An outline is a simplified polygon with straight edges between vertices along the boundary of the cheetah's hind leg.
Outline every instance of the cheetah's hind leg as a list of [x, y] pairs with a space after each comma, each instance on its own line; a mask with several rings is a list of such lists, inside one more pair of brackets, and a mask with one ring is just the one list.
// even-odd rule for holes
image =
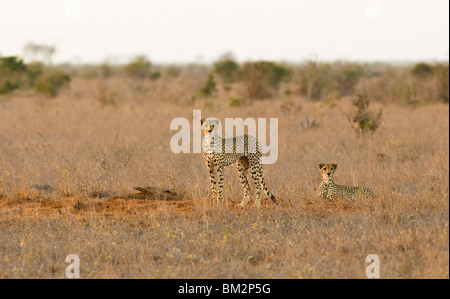
[[260, 207], [262, 186], [261, 185], [261, 176], [260, 169], [258, 165], [252, 165], [251, 168], [252, 176], [255, 184], [256, 192], [255, 206], [259, 208]]
[[241, 184], [244, 190], [244, 196], [243, 201], [237, 206], [241, 207], [244, 207], [249, 201], [251, 192], [249, 183], [247, 178], [247, 174], [249, 167], [249, 165], [247, 157], [241, 157], [237, 162], [237, 167], [239, 178], [241, 182]]

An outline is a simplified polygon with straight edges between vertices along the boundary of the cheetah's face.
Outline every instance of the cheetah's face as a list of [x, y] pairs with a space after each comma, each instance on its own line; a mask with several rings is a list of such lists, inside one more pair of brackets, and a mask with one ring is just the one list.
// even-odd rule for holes
[[209, 134], [216, 133], [219, 126], [220, 122], [218, 119], [202, 119], [201, 122], [201, 129], [205, 136]]
[[327, 181], [331, 179], [333, 179], [334, 173], [337, 167], [337, 164], [329, 164], [319, 163], [320, 171], [324, 180]]

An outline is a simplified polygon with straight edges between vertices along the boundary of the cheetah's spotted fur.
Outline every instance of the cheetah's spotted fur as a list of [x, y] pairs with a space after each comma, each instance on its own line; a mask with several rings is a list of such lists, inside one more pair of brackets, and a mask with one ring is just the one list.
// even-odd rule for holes
[[[261, 188], [265, 193], [276, 204], [278, 204], [273, 194], [271, 194], [267, 188], [263, 177], [261, 161], [262, 154], [260, 144], [255, 137], [247, 135], [231, 138], [222, 139], [217, 133], [217, 129], [219, 125], [219, 121], [215, 119], [201, 119], [201, 127], [205, 137], [203, 143], [203, 155], [204, 161], [209, 171], [210, 181], [213, 197], [213, 203], [217, 201], [221, 202], [223, 198], [223, 184], [224, 174], [223, 176], [224, 167], [237, 163], [237, 168], [242, 186], [244, 190], [244, 200], [238, 205], [242, 207], [246, 205], [250, 199], [250, 187], [247, 178], [247, 172], [250, 168], [255, 184], [256, 190], [256, 196], [255, 205], [259, 207], [261, 198]], [[218, 178], [218, 183], [215, 177], [215, 168], [217, 168]]]
[[319, 163], [320, 171], [323, 178], [318, 190], [318, 195], [326, 198], [330, 200], [335, 200], [339, 199], [352, 200], [359, 198], [366, 199], [374, 199], [374, 194], [371, 189], [365, 187], [351, 186], [338, 185], [334, 183], [334, 173], [337, 167], [337, 164], [329, 164]]

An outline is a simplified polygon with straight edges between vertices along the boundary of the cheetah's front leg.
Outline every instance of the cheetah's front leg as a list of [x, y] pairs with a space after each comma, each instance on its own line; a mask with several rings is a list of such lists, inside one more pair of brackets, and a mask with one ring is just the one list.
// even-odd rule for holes
[[220, 204], [223, 200], [224, 181], [224, 173], [223, 175], [224, 168], [223, 166], [219, 166], [217, 169], [218, 177], [218, 183], [217, 188], [218, 186], [217, 192], [218, 194], [217, 199], [218, 197], [218, 201]]
[[209, 170], [210, 182], [211, 190], [213, 198], [213, 205], [215, 205], [216, 199], [216, 181], [214, 169], [214, 165], [212, 161], [208, 161], [207, 164], [208, 172]]

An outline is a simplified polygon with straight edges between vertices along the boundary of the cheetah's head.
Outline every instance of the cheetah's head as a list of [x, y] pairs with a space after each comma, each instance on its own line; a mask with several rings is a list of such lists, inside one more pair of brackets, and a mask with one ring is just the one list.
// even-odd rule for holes
[[328, 164], [320, 163], [319, 165], [322, 176], [325, 181], [332, 180], [334, 175], [334, 173], [337, 167], [337, 164]]
[[203, 117], [201, 120], [201, 129], [205, 136], [211, 134], [216, 133], [218, 128], [220, 124], [220, 122], [218, 119], [210, 118], [206, 119], [206, 121]]

